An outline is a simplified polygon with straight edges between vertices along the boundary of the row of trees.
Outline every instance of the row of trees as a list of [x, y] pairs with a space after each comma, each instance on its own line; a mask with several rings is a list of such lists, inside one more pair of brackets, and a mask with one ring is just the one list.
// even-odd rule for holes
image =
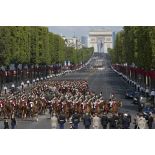
[[125, 26], [121, 32], [118, 32], [116, 36], [115, 41], [114, 49], [109, 49], [109, 53], [111, 57], [112, 63], [117, 63], [122, 64], [126, 63], [129, 65], [135, 64], [136, 66], [144, 69], [147, 70], [155, 69], [155, 27], [149, 26]]
[[82, 61], [86, 61], [91, 55], [94, 49], [90, 48], [85, 48], [77, 50], [74, 50], [76, 49], [70, 47], [66, 47], [64, 39], [58, 35], [48, 31], [48, 27], [35, 27], [29, 26], [31, 27], [19, 26], [9, 26], [3, 27], [4, 26], [0, 27], [0, 66], [6, 66], [10, 64], [54, 64], [59, 63], [63, 64], [65, 60], [69, 60], [73, 63], [76, 64], [81, 62]]
[[109, 49], [109, 53], [111, 57], [112, 63], [118, 65], [114, 65], [116, 70], [125, 74], [128, 78], [133, 80], [140, 84], [141, 86], [145, 87], [149, 87], [150, 89], [155, 88], [155, 27], [151, 26], [125, 26], [121, 32], [117, 33], [115, 40], [115, 42], [114, 49]]
[[66, 56], [66, 60], [70, 60], [73, 64], [80, 64], [81, 62], [84, 63], [90, 58], [93, 53], [93, 48], [85, 48], [79, 49], [77, 50], [72, 47], [66, 47], [65, 51], [67, 52], [65, 52]]

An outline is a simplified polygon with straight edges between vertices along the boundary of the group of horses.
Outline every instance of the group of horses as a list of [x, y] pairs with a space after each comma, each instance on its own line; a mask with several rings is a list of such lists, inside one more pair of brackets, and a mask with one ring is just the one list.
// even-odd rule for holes
[[13, 94], [4, 98], [0, 100], [0, 118], [8, 118], [15, 117], [24, 119], [27, 118], [34, 118], [38, 116], [40, 114], [45, 114], [47, 107], [47, 103], [46, 99], [41, 96], [39, 96], [38, 92], [39, 88], [41, 87], [37, 87], [32, 89], [31, 90], [28, 94], [28, 92], [23, 92], [23, 91], [18, 94], [17, 95]]
[[59, 103], [55, 102], [55, 103], [51, 105], [51, 109], [52, 109], [50, 114], [53, 113], [54, 113], [59, 116], [59, 115], [62, 111], [65, 115], [68, 120], [72, 115], [73, 114], [75, 113], [73, 112], [77, 112], [82, 118], [83, 114], [88, 113], [92, 115], [96, 114], [97, 113], [98, 115], [102, 113], [102, 112], [109, 113], [113, 113], [113, 114], [117, 113], [119, 109], [122, 105], [122, 102], [120, 101], [114, 101], [113, 105], [112, 106], [111, 108], [109, 104], [107, 101], [102, 100], [100, 101], [95, 105], [93, 102], [86, 103], [87, 101], [74, 103], [69, 101], [64, 103], [63, 105], [60, 101]]
[[[34, 119], [40, 115], [46, 114], [46, 112], [50, 112], [51, 117], [54, 112], [57, 116], [58, 115], [63, 112], [68, 119], [70, 118], [75, 111], [82, 116], [82, 115], [86, 113], [90, 113], [92, 115], [96, 113], [100, 114], [101, 112], [112, 113], [117, 113], [119, 109], [122, 105], [122, 101], [115, 99], [111, 99], [111, 102], [105, 100], [100, 96], [96, 97], [96, 94], [90, 90], [88, 86], [88, 82], [84, 80], [65, 80], [52, 81], [48, 80], [46, 81], [42, 81], [27, 90], [22, 91], [17, 94], [15, 93], [8, 96], [5, 96], [5, 98], [0, 100], [0, 117], [2, 118], [6, 118], [17, 117], [23, 119], [30, 118]], [[114, 102], [111, 104], [109, 103]]]

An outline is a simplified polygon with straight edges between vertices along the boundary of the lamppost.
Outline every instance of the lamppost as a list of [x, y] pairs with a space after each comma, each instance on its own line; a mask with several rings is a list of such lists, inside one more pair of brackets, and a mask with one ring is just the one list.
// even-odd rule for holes
[[15, 87], [14, 82], [11, 86], [11, 90], [13, 94], [15, 90]]
[[23, 91], [24, 88], [24, 82], [22, 80], [21, 85]]
[[32, 80], [33, 85], [35, 85], [35, 79]]
[[47, 80], [51, 77], [47, 76]]
[[125, 69], [125, 73], [127, 77], [127, 65], [128, 67], [127, 63], [128, 62], [124, 63]]
[[27, 79], [27, 85], [29, 88], [30, 83], [29, 79], [28, 81]]
[[5, 85], [4, 88], [4, 92], [6, 96], [7, 91], [7, 87]]
[[36, 79], [37, 83], [39, 82], [39, 78]]

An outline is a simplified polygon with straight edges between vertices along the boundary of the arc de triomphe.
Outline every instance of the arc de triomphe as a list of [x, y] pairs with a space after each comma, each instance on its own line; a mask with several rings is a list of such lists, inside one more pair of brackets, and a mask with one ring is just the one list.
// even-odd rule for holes
[[89, 32], [88, 47], [94, 47], [94, 52], [105, 53], [107, 53], [108, 49], [108, 48], [112, 48], [113, 44], [112, 39], [113, 41], [112, 36], [112, 31], [108, 30], [100, 29], [96, 29], [98, 30], [93, 30]]

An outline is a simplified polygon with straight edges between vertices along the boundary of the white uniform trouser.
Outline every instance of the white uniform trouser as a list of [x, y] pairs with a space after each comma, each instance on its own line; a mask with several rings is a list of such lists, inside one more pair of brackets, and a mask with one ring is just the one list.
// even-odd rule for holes
[[93, 125], [94, 130], [95, 129], [99, 129], [99, 125]]

